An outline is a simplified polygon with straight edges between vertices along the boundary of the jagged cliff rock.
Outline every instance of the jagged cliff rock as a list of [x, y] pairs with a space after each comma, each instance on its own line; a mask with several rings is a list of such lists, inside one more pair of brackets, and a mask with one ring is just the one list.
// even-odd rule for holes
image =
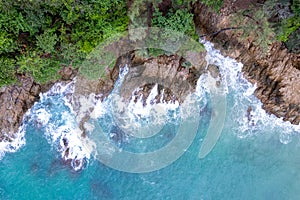
[[[32, 78], [28, 76], [19, 74], [18, 76], [18, 83], [14, 85], [0, 88], [0, 142], [4, 140], [9, 141], [14, 138], [14, 135], [18, 130], [22, 122], [24, 114], [30, 109], [35, 102], [39, 100], [39, 93], [47, 91], [53, 86], [54, 82], [50, 82], [46, 84], [41, 85], [34, 82]], [[62, 76], [62, 81], [69, 81], [76, 76], [78, 70], [75, 70], [70, 67], [65, 67], [59, 72]]]
[[[175, 99], [182, 103], [187, 95], [194, 91], [196, 87], [197, 81], [200, 76], [205, 70], [206, 64], [205, 57], [205, 53], [199, 53], [190, 57], [184, 58], [180, 56], [176, 55], [171, 55], [169, 56], [165, 55], [159, 56], [155, 58], [150, 58], [146, 59], [135, 56], [132, 64], [122, 86], [121, 91], [121, 96], [126, 100], [131, 98], [132, 94], [136, 89], [140, 87], [142, 88], [149, 85], [158, 84], [159, 87], [167, 92], [165, 96], [165, 101], [175, 100]], [[191, 57], [195, 60], [191, 62], [197, 63], [188, 68], [183, 66], [182, 64], [186, 59], [191, 61]], [[143, 95], [145, 98], [148, 96], [149, 90], [146, 90]]]
[[222, 29], [232, 27], [230, 22], [232, 14], [240, 9], [244, 9], [250, 6], [264, 1], [253, 0], [251, 1], [238, 0], [236, 1], [225, 1], [224, 5], [219, 14], [200, 3], [196, 4], [193, 9], [195, 15], [194, 20], [197, 27], [201, 33], [210, 35], [210, 37], [205, 37], [213, 42], [217, 48], [221, 50], [222, 54], [236, 59], [244, 64], [243, 71], [245, 77], [252, 83], [258, 85], [255, 94], [263, 103], [263, 107], [267, 112], [283, 118], [283, 120], [288, 121], [294, 124], [299, 124], [300, 120], [300, 54], [290, 53], [280, 42], [275, 42], [269, 46], [269, 51], [266, 53], [259, 47], [255, 45], [253, 37], [243, 41], [239, 40], [240, 34], [237, 29], [231, 29], [211, 35], [212, 33], [215, 33]]
[[32, 78], [23, 76], [19, 76], [19, 78], [21, 85], [17, 85], [6, 87], [1, 88], [0, 95], [0, 124], [1, 130], [0, 137], [0, 141], [5, 140], [9, 140], [13, 138], [13, 134], [17, 131], [23, 118], [24, 113], [29, 109], [38, 98], [41, 90], [41, 86], [33, 82]]
[[[191, 93], [195, 90], [198, 79], [206, 70], [205, 52], [194, 54], [196, 53], [191, 52], [187, 54], [186, 58], [176, 55], [163, 55], [156, 57], [150, 57], [148, 58], [136, 56], [134, 52], [124, 54], [124, 55], [118, 58], [114, 68], [110, 70], [109, 74], [105, 80], [99, 79], [94, 80], [80, 75], [76, 77], [75, 92], [70, 103], [72, 106], [75, 113], [81, 113], [76, 116], [78, 122], [81, 130], [83, 131], [83, 136], [85, 136], [84, 124], [89, 120], [90, 116], [94, 109], [93, 104], [88, 104], [90, 94], [95, 94], [102, 100], [110, 94], [118, 77], [120, 68], [122, 68], [126, 65], [128, 66], [129, 70], [122, 84], [120, 91], [120, 95], [125, 102], [129, 102], [134, 95], [138, 99], [141, 95], [145, 103], [154, 85], [157, 84], [160, 91], [164, 90], [163, 100], [167, 102], [178, 100], [181, 104], [187, 95]], [[187, 61], [193, 64], [189, 67], [184, 67], [183, 63]], [[160, 100], [162, 96], [157, 96], [156, 99]], [[139, 92], [133, 93], [139, 88], [140, 88]]]

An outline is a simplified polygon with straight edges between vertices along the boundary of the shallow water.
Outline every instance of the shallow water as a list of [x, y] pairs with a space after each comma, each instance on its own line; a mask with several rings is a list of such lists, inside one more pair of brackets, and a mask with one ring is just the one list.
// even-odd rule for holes
[[[197, 90], [200, 95], [198, 100], [200, 113], [197, 118], [199, 125], [197, 129], [186, 129], [187, 132], [197, 131], [191, 144], [179, 158], [164, 168], [146, 173], [129, 173], [116, 170], [104, 165], [94, 157], [95, 152], [89, 150], [84, 142], [80, 141], [80, 132], [76, 123], [76, 118], [67, 103], [65, 96], [72, 92], [72, 86], [61, 86], [44, 95], [42, 99], [31, 110], [24, 124], [26, 144], [14, 153], [6, 153], [0, 162], [0, 199], [7, 199], [206, 199], [300, 199], [300, 156], [299, 127], [291, 125], [265, 113], [261, 108], [261, 103], [252, 95], [254, 87], [242, 78], [240, 73], [241, 65], [230, 59], [223, 57], [206, 42], [206, 47], [209, 53], [207, 60], [218, 65], [226, 83], [227, 102], [225, 122], [221, 136], [212, 150], [205, 158], [199, 159], [199, 151], [208, 129], [211, 118], [214, 114], [209, 93], [204, 87]], [[180, 126], [177, 121], [180, 114], [175, 105], [162, 116], [168, 117], [167, 124], [163, 124], [160, 132], [155, 136], [143, 139], [124, 135], [114, 137], [115, 145], [119, 148], [137, 153], [144, 152], [151, 152], [164, 146], [173, 140]], [[107, 134], [123, 132], [111, 124], [115, 120], [106, 109], [110, 105], [108, 101], [96, 107], [103, 110], [96, 115], [96, 121]], [[69, 158], [76, 159], [82, 159], [84, 168], [80, 170], [74, 165], [61, 161], [65, 151], [62, 138], [67, 138], [70, 150]], [[250, 105], [253, 109], [250, 121], [247, 116], [247, 110]], [[142, 120], [135, 123], [147, 123]], [[94, 141], [96, 146], [100, 144]], [[199, 85], [203, 84], [200, 79]]]

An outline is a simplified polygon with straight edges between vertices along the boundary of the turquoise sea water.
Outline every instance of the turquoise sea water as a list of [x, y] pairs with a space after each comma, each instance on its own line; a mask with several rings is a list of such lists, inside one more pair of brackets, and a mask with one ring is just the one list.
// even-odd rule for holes
[[[189, 147], [179, 159], [162, 169], [146, 173], [129, 173], [115, 170], [103, 164], [92, 156], [85, 159], [85, 167], [81, 170], [75, 170], [70, 163], [62, 162], [62, 151], [59, 147], [60, 140], [55, 138], [55, 133], [60, 132], [66, 135], [75, 129], [72, 124], [76, 124], [73, 114], [63, 100], [64, 93], [48, 95], [35, 105], [31, 112], [31, 116], [23, 123], [27, 125], [25, 134], [26, 144], [14, 153], [6, 153], [0, 162], [0, 199], [7, 199], [164, 199], [276, 199], [300, 199], [300, 140], [297, 126], [292, 126], [264, 113], [259, 102], [252, 94], [253, 88], [240, 75], [238, 66], [231, 61], [221, 56], [207, 44], [210, 55], [207, 59], [220, 65], [222, 74], [226, 79], [228, 87], [227, 104], [227, 113], [222, 134], [212, 151], [203, 159], [198, 158], [199, 150], [208, 129], [211, 117], [215, 113], [210, 105], [209, 94], [205, 93], [205, 103], [203, 103], [199, 118], [199, 125], [197, 130], [185, 130], [189, 131], [197, 131], [196, 136]], [[116, 144], [133, 151], [152, 151], [156, 148], [160, 148], [172, 140], [179, 126], [170, 122], [161, 131], [151, 144], [151, 137], [146, 142], [147, 149], [142, 149], [139, 140], [123, 139]], [[78, 152], [76, 140], [68, 140], [74, 143], [73, 151], [76, 158], [89, 156]], [[106, 118], [97, 120], [100, 125], [111, 124], [114, 119]], [[250, 122], [246, 115], [249, 105], [253, 110]], [[134, 145], [138, 146], [135, 150]]]

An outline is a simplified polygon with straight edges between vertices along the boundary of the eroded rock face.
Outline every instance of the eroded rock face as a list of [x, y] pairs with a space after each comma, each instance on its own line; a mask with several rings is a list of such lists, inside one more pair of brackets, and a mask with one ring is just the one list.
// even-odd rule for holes
[[[91, 94], [95, 94], [101, 101], [110, 94], [118, 77], [119, 70], [126, 65], [128, 66], [129, 70], [121, 87], [120, 94], [124, 101], [129, 102], [134, 95], [138, 99], [141, 95], [145, 101], [150, 93], [154, 85], [157, 84], [160, 91], [164, 90], [163, 100], [167, 102], [176, 100], [180, 102], [183, 102], [186, 96], [194, 91], [196, 87], [197, 81], [201, 74], [205, 72], [206, 70], [205, 52], [195, 54], [191, 52], [187, 54], [187, 58], [183, 58], [177, 55], [164, 55], [153, 58], [138, 57], [133, 52], [119, 57], [113, 69], [108, 72], [108, 76], [104, 79], [99, 79], [93, 80], [80, 75], [76, 77], [75, 92], [70, 101], [74, 111], [79, 115], [76, 118], [79, 124], [80, 128], [83, 132], [83, 136], [85, 136], [84, 124], [89, 120], [90, 116], [94, 109], [94, 105], [91, 100]], [[183, 64], [188, 61], [194, 64], [189, 67], [184, 67]], [[135, 94], [133, 94], [136, 89], [141, 88], [141, 90]], [[157, 96], [158, 101], [157, 104], [161, 98]]]
[[18, 85], [11, 86], [2, 88], [0, 92], [0, 126], [1, 130], [0, 137], [0, 141], [10, 139], [8, 138], [13, 138], [13, 135], [18, 129], [25, 113], [34, 103], [38, 99], [41, 88], [39, 84], [34, 83], [32, 78], [23, 76], [20, 76], [19, 78], [22, 85], [18, 86]]
[[[85, 124], [90, 118], [95, 106], [93, 102], [95, 98], [102, 101], [110, 94], [114, 87], [114, 85], [118, 78], [119, 74], [119, 70], [126, 65], [131, 65], [132, 54], [128, 53], [118, 58], [114, 67], [106, 72], [107, 76], [104, 78], [94, 79], [90, 79], [83, 75], [78, 75], [76, 78], [75, 88], [75, 92], [72, 97], [68, 98], [73, 109], [76, 114], [76, 119], [79, 124], [79, 127], [82, 131], [82, 137], [86, 137], [85, 127], [84, 129]], [[92, 94], [96, 95], [96, 97], [91, 97]]]
[[[300, 124], [300, 75], [300, 54], [289, 53], [285, 47], [281, 43], [277, 42], [271, 44], [269, 52], [267, 54], [263, 54], [261, 49], [254, 44], [254, 39], [249, 38], [249, 39], [242, 41], [238, 41], [239, 34], [237, 30], [227, 30], [207, 38], [215, 44], [216, 48], [220, 49], [223, 55], [229, 56], [243, 63], [244, 64], [243, 71], [245, 77], [252, 83], [257, 84], [257, 88], [255, 94], [261, 101], [265, 110], [294, 124]], [[225, 2], [220, 14], [215, 13], [205, 6], [200, 3], [198, 3], [194, 6], [195, 22], [202, 34], [211, 34], [225, 28], [232, 27], [230, 23], [230, 16], [237, 10], [244, 9], [245, 5], [243, 7], [239, 6], [243, 0], [237, 1], [225, 1]], [[248, 5], [254, 4], [260, 1], [252, 0]]]
[[[21, 124], [23, 119], [24, 114], [32, 107], [35, 102], [39, 100], [39, 93], [47, 91], [53, 86], [54, 82], [50, 82], [46, 84], [42, 85], [35, 83], [31, 77], [23, 75], [18, 75], [18, 84], [13, 85], [1, 88], [0, 93], [0, 142], [4, 140], [10, 141], [14, 136]], [[61, 72], [64, 81], [69, 81], [77, 75], [77, 70], [75, 70], [70, 67], [67, 69], [63, 69]]]
[[[163, 55], [156, 58], [152, 58], [146, 59], [135, 57], [127, 75], [122, 86], [121, 91], [121, 95], [125, 100], [129, 100], [134, 92], [137, 88], [151, 85], [156, 84], [162, 89], [168, 92], [166, 96], [166, 101], [171, 100], [175, 100], [170, 96], [172, 96], [181, 103], [183, 102], [187, 95], [193, 92], [196, 87], [197, 81], [202, 73], [205, 71], [206, 64], [205, 57], [205, 53], [199, 53], [200, 57], [202, 58], [197, 65], [189, 67], [183, 67], [182, 64], [185, 60], [185, 59], [177, 55], [170, 55], [172, 56]], [[146, 98], [150, 90], [146, 90], [145, 94], [142, 95]]]
[[109, 95], [113, 88], [115, 83], [118, 78], [120, 66], [121, 68], [127, 65], [131, 65], [132, 56], [131, 52], [127, 54], [123, 55], [118, 58], [115, 65], [112, 69], [107, 69], [105, 78], [92, 79], [80, 74], [76, 77], [75, 92], [75, 97], [78, 96], [87, 96], [91, 94], [91, 93], [98, 94], [96, 95], [101, 94], [101, 100], [102, 100]]

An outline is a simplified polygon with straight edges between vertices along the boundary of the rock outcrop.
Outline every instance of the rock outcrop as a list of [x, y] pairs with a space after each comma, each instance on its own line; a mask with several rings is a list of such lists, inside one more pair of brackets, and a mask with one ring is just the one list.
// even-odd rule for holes
[[[80, 75], [76, 77], [75, 92], [70, 102], [74, 110], [77, 114], [76, 118], [80, 128], [83, 132], [83, 138], [85, 134], [84, 124], [89, 120], [90, 116], [94, 109], [94, 105], [91, 101], [91, 94], [95, 94], [101, 100], [108, 96], [114, 87], [115, 82], [117, 81], [120, 68], [122, 68], [126, 65], [128, 66], [129, 70], [121, 87], [120, 94], [124, 101], [129, 102], [137, 88], [141, 88], [138, 94], [134, 94], [136, 98], [143, 97], [144, 102], [145, 102], [152, 89], [154, 84], [158, 84], [160, 91], [164, 90], [163, 100], [167, 102], [176, 100], [180, 102], [183, 102], [186, 96], [192, 92], [193, 92], [196, 87], [197, 81], [201, 74], [205, 72], [206, 70], [205, 52], [194, 54], [193, 52], [189, 52], [185, 58], [177, 55], [163, 55], [156, 57], [147, 58], [138, 56], [133, 52], [129, 52], [119, 57], [114, 67], [108, 71], [108, 75], [103, 79], [90, 79], [87, 77]], [[188, 68], [183, 66], [185, 62], [194, 63]], [[161, 99], [159, 95], [156, 99]]]
[[[238, 40], [239, 34], [238, 29], [231, 29], [230, 18], [234, 13], [240, 9], [245, 9], [252, 5], [264, 2], [259, 0], [253, 0], [249, 1], [241, 0], [234, 1], [225, 0], [224, 6], [219, 14], [200, 3], [195, 4], [193, 10], [195, 15], [194, 20], [197, 28], [204, 34], [208, 35], [207, 39], [211, 40], [222, 53], [244, 63], [243, 71], [246, 78], [252, 83], [258, 85], [255, 94], [262, 102], [264, 108], [268, 112], [289, 121], [294, 124], [300, 124], [300, 54], [289, 53], [282, 43], [276, 42], [271, 45], [268, 54], [263, 54], [261, 48], [255, 45], [253, 37], [243, 41]], [[165, 55], [154, 58], [142, 58], [134, 55], [134, 47], [139, 46], [133, 43], [127, 38], [115, 43], [109, 47], [111, 52], [115, 53], [118, 58], [114, 68], [107, 71], [108, 75], [106, 79], [89, 80], [83, 77], [77, 76], [74, 108], [75, 112], [80, 109], [80, 103], [76, 104], [76, 96], [87, 96], [92, 93], [103, 95], [98, 98], [104, 99], [111, 92], [118, 77], [119, 71], [119, 67], [128, 64], [129, 68], [129, 72], [121, 89], [121, 95], [125, 100], [129, 100], [134, 90], [141, 86], [143, 88], [142, 93], [146, 98], [154, 84], [158, 83], [160, 89], [167, 91], [166, 100], [177, 100], [182, 103], [186, 96], [195, 89], [196, 82], [201, 74], [206, 71], [205, 53], [198, 53], [188, 52], [186, 58], [181, 57], [177, 55]], [[18, 129], [25, 113], [39, 98], [39, 93], [47, 91], [54, 83], [50, 83], [43, 85], [37, 84], [29, 77], [20, 74], [19, 79], [20, 84], [1, 88], [0, 93], [0, 141], [5, 140], [10, 140]], [[60, 73], [62, 77], [60, 81], [69, 81], [76, 76], [78, 71], [69, 66], [62, 69]], [[208, 69], [215, 78], [219, 74], [217, 66], [208, 66]], [[83, 130], [84, 121], [88, 120], [88, 113], [92, 112], [90, 109], [86, 116], [81, 121], [80, 126]], [[192, 65], [187, 67], [182, 63], [189, 61]], [[227, 31], [218, 32], [223, 29]], [[123, 51], [127, 55], [122, 55]]]
[[[124, 83], [121, 88], [121, 96], [126, 100], [130, 99], [133, 93], [138, 87], [142, 88], [151, 85], [158, 84], [159, 88], [163, 89], [168, 92], [165, 95], [166, 101], [177, 100], [182, 103], [187, 95], [194, 91], [196, 87], [197, 81], [202, 73], [204, 73], [206, 66], [205, 53], [198, 53], [198, 60], [193, 62], [198, 64], [192, 66], [188, 68], [183, 66], [183, 63], [187, 60], [192, 60], [188, 57], [184, 58], [177, 55], [171, 55], [169, 56], [165, 55], [159, 56], [156, 58], [150, 58], [146, 59], [135, 56], [129, 69], [129, 73], [125, 78]], [[148, 95], [150, 90], [146, 90], [142, 89], [146, 92], [142, 96], [146, 98]], [[196, 59], [196, 55], [192, 58]]]
[[[263, 53], [261, 48], [255, 44], [255, 38], [250, 37], [245, 41], [238, 40], [240, 33], [237, 29], [230, 29], [231, 25], [231, 16], [238, 10], [247, 8], [251, 5], [264, 2], [259, 0], [243, 1], [245, 0], [230, 1], [225, 0], [224, 5], [219, 14], [200, 3], [195, 4], [193, 11], [195, 15], [194, 20], [197, 27], [201, 33], [208, 35], [207, 39], [212, 41], [217, 48], [221, 50], [222, 54], [236, 59], [244, 64], [243, 71], [245, 77], [252, 83], [258, 85], [255, 94], [263, 103], [263, 107], [267, 112], [283, 118], [283, 120], [288, 121], [294, 124], [299, 124], [300, 122], [300, 54], [291, 53], [279, 42], [275, 42], [269, 46], [269, 52]], [[223, 29], [228, 29], [225, 31], [218, 32]]]
[[[39, 100], [39, 93], [47, 91], [53, 86], [54, 82], [50, 82], [46, 84], [39, 84], [33, 81], [32, 77], [21, 74], [17, 75], [18, 79], [18, 83], [14, 85], [0, 88], [0, 142], [4, 140], [9, 141], [14, 138], [14, 135], [18, 130], [22, 122], [25, 113], [32, 107], [35, 102]], [[62, 69], [59, 73], [63, 76], [61, 81], [69, 81], [76, 76], [77, 70], [71, 69], [73, 68], [69, 66]]]
[[1, 88], [0, 95], [0, 124], [1, 130], [0, 137], [0, 141], [5, 140], [9, 140], [14, 138], [14, 134], [18, 129], [25, 113], [34, 103], [39, 98], [39, 94], [41, 90], [41, 85], [34, 83], [32, 78], [23, 76], [19, 76], [19, 80], [22, 85], [15, 85]]

